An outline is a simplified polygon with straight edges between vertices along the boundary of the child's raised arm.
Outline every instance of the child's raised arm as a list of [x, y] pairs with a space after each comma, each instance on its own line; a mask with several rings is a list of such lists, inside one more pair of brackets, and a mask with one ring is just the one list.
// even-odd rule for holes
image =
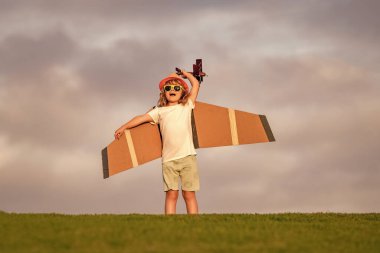
[[119, 138], [123, 133], [126, 129], [129, 129], [139, 125], [146, 122], [153, 122], [153, 120], [151, 116], [147, 113], [145, 114], [136, 116], [116, 130], [114, 135], [115, 139], [119, 139]]
[[190, 73], [187, 72], [183, 70], [182, 71], [183, 76], [187, 78], [190, 82], [192, 86], [189, 97], [191, 99], [194, 104], [198, 95], [200, 85], [198, 80]]

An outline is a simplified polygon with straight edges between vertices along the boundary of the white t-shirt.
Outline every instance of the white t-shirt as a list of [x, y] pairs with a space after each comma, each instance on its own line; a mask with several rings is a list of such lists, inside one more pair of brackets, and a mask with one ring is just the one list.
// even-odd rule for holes
[[193, 142], [192, 133], [191, 118], [191, 114], [192, 110], [195, 106], [190, 98], [185, 105], [179, 104], [171, 106], [161, 107], [157, 107], [147, 113], [151, 116], [155, 123], [159, 123], [162, 137], [163, 141], [162, 158], [162, 162], [165, 162], [181, 158], [190, 155], [194, 155], [196, 154]]

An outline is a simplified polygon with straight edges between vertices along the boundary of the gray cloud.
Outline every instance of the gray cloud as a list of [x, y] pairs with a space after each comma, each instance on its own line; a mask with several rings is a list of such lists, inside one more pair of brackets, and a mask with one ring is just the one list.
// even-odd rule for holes
[[[0, 109], [0, 118], [2, 122], [1, 131], [11, 135], [13, 141], [29, 140], [45, 145], [62, 146], [74, 146], [87, 141], [97, 135], [91, 132], [95, 124], [99, 123], [93, 103], [97, 103], [96, 108], [100, 107], [107, 108], [112, 103], [118, 106], [128, 100], [145, 104], [140, 113], [144, 112], [150, 107], [154, 105], [157, 98], [157, 80], [164, 77], [165, 69], [169, 69], [168, 62], [178, 62], [176, 50], [169, 50], [169, 43], [164, 43], [167, 51], [157, 50], [157, 43], [144, 47], [133, 41], [121, 41], [105, 52], [101, 50], [83, 50], [73, 42], [71, 38], [62, 31], [49, 32], [36, 39], [18, 35], [11, 36], [3, 41], [0, 47], [1, 67], [5, 80], [2, 84], [4, 91], [7, 95], [2, 102], [4, 106]], [[70, 126], [62, 131], [64, 125]], [[148, 102], [149, 97], [155, 100]], [[26, 136], [19, 133], [29, 133]], [[160, 61], [164, 57], [167, 61]]]
[[104, 50], [93, 50], [88, 53], [83, 63], [78, 72], [85, 84], [85, 89], [101, 98], [105, 98], [114, 102], [115, 104], [115, 100], [137, 100], [148, 103], [147, 98], [154, 96], [158, 98], [157, 89], [159, 80], [165, 77], [165, 71], [168, 75], [170, 71], [174, 71], [173, 63], [180, 62], [182, 57], [181, 52], [175, 48], [170, 41], [157, 41], [149, 43], [133, 40], [116, 41], [114, 47]]
[[[29, 82], [33, 81], [46, 71], [57, 66], [66, 64], [75, 53], [76, 49], [75, 42], [60, 30], [54, 30], [46, 33], [37, 39], [19, 34], [10, 35], [1, 42], [0, 47], [0, 56], [2, 60], [0, 63], [0, 73], [6, 76], [7, 79], [15, 79], [30, 78]], [[16, 86], [22, 82], [16, 81], [11, 83]], [[24, 84], [28, 82], [24, 80]]]

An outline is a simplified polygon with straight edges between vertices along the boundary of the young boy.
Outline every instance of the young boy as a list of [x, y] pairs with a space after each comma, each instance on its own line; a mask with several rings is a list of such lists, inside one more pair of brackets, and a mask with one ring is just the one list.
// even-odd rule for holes
[[159, 82], [160, 96], [158, 102], [158, 106], [147, 113], [135, 117], [115, 131], [115, 138], [118, 139], [121, 134], [127, 129], [132, 128], [145, 122], [159, 123], [162, 136], [163, 147], [162, 152], [162, 170], [164, 185], [164, 191], [166, 192], [165, 205], [165, 214], [175, 214], [178, 195], [178, 180], [181, 179], [182, 195], [185, 201], [188, 214], [198, 214], [198, 205], [195, 192], [199, 190], [199, 179], [196, 156], [192, 137], [191, 114], [192, 110], [195, 106], [195, 102], [199, 91], [199, 82], [192, 74], [182, 70], [181, 75], [189, 80], [192, 86], [190, 92], [187, 84], [181, 77], [174, 73]]

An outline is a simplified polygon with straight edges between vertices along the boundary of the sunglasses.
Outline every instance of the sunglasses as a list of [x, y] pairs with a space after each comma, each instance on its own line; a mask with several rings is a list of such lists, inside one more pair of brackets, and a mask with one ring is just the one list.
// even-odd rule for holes
[[167, 92], [172, 90], [173, 89], [176, 91], [181, 91], [179, 90], [183, 89], [183, 87], [179, 85], [165, 85], [164, 88], [165, 92], [166, 90]]

